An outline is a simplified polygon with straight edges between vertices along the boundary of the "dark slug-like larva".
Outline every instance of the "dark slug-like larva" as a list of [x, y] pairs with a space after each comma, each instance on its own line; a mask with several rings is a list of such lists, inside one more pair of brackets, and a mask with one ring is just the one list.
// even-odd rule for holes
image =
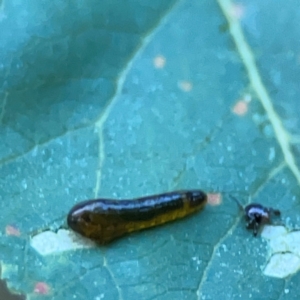
[[137, 231], [156, 226], [184, 217], [203, 208], [207, 201], [207, 196], [202, 190], [184, 190], [155, 195], [129, 200], [102, 199], [90, 200], [82, 202], [74, 206], [70, 211], [67, 218], [68, 226], [77, 233], [94, 240], [100, 244], [105, 244], [110, 242], [131, 232]]

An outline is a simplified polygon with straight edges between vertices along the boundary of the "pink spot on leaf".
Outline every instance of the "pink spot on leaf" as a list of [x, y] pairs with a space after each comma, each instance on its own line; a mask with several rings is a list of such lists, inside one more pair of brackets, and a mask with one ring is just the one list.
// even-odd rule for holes
[[6, 233], [6, 235], [15, 236], [20, 236], [21, 234], [18, 228], [15, 227], [11, 225], [7, 225], [5, 229]]
[[220, 193], [210, 193], [212, 194], [208, 194], [208, 204], [213, 206], [217, 206], [221, 204], [222, 202], [222, 197]]
[[45, 282], [37, 282], [34, 289], [34, 292], [38, 294], [45, 295], [49, 294], [50, 288]]
[[237, 115], [242, 116], [246, 114], [248, 112], [249, 104], [251, 101], [251, 97], [250, 95], [246, 95], [241, 99], [237, 101], [237, 102], [232, 109], [233, 113], [235, 113]]

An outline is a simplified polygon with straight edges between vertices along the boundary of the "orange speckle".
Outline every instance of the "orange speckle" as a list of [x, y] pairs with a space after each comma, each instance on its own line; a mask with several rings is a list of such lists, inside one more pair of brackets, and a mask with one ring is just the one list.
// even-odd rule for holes
[[37, 282], [34, 289], [34, 292], [38, 294], [44, 295], [49, 294], [50, 288], [45, 282]]
[[221, 204], [222, 202], [222, 195], [219, 193], [210, 193], [212, 194], [208, 194], [208, 204], [213, 206], [217, 206]]
[[164, 67], [166, 63], [166, 58], [164, 56], [160, 55], [159, 55], [155, 57], [153, 61], [155, 68], [160, 69]]
[[179, 88], [183, 91], [186, 92], [190, 92], [192, 90], [193, 86], [191, 82], [189, 81], [179, 81], [178, 84]]
[[235, 113], [237, 115], [241, 116], [245, 115], [248, 111], [249, 104], [251, 100], [251, 96], [249, 95], [245, 95], [243, 99], [238, 100], [237, 102], [232, 109], [233, 113]]
[[7, 225], [5, 229], [6, 233], [6, 235], [18, 236], [22, 235], [21, 234], [18, 228], [15, 227], [11, 225]]

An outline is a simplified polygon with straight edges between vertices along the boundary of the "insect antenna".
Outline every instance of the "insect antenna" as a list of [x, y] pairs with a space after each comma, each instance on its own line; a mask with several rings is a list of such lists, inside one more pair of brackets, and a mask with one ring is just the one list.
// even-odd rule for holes
[[229, 194], [229, 197], [234, 200], [237, 204], [239, 206], [240, 210], [244, 211], [244, 207], [238, 199]]

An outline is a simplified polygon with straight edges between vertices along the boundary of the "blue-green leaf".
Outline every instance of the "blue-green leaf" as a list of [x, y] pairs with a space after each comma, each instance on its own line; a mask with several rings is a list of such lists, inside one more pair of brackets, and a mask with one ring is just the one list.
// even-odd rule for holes
[[[0, 253], [1, 275], [12, 291], [24, 294], [31, 299], [299, 299], [298, 282], [300, 265], [299, 211], [300, 181], [299, 158], [299, 28], [295, 20], [299, 19], [299, 4], [294, 0], [285, 1], [284, 7], [273, 1], [242, 1], [235, 3], [228, 0], [207, 1], [143, 0], [113, 1], [24, 1], [13, 0], [0, 2], [0, 220]], [[125, 237], [111, 244], [101, 247], [78, 237], [68, 230], [65, 219], [70, 208], [79, 201], [100, 197], [129, 199], [168, 191], [199, 188], [210, 194], [209, 203], [202, 211], [182, 220]], [[242, 213], [228, 195], [236, 196], [244, 205], [252, 201], [281, 210], [282, 216], [276, 225], [266, 227], [257, 239], [246, 229]]]

